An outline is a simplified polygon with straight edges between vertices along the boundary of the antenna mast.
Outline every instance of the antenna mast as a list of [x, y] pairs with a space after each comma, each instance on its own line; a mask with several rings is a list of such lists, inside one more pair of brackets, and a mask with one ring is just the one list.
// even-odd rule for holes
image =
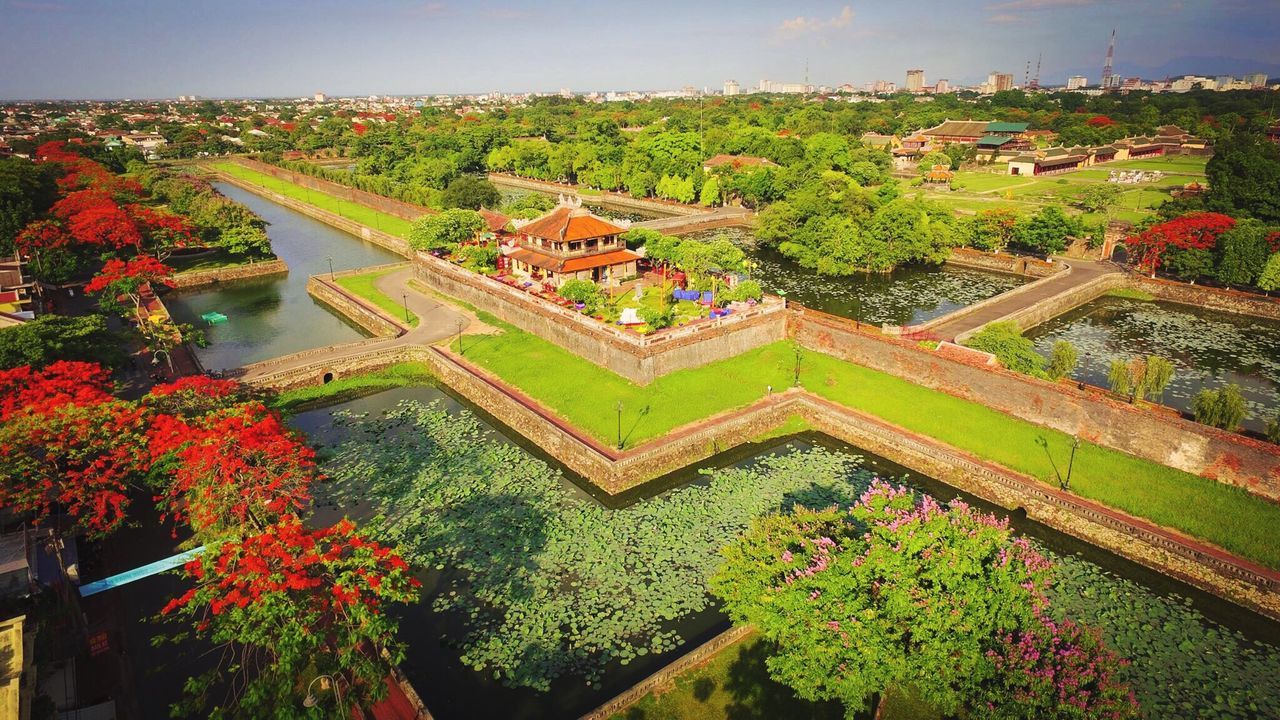
[[1113, 28], [1109, 43], [1104, 66], [1102, 80], [1102, 89], [1105, 90], [1110, 88], [1113, 84], [1112, 78], [1113, 74], [1113, 63], [1115, 39], [1115, 29]]
[[1040, 74], [1042, 58], [1043, 53], [1041, 52], [1038, 57], [1037, 62], [1035, 75], [1032, 81], [1031, 86], [1032, 89], [1039, 89], [1040, 85]]

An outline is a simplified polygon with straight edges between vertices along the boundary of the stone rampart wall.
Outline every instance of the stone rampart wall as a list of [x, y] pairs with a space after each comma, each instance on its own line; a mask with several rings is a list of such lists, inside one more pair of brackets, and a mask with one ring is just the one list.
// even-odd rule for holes
[[[1069, 311], [1126, 284], [1125, 276], [1121, 273], [1108, 273], [1068, 289], [1054, 296], [1047, 298], [1004, 316], [999, 321], [1013, 321], [1020, 329], [1025, 330]], [[956, 336], [956, 342], [962, 343], [982, 329], [979, 327]], [[993, 298], [1007, 298], [1008, 293]], [[1016, 292], [1023, 288], [1019, 288], [1010, 292]], [[1033, 283], [1022, 287], [1029, 288]]]
[[1081, 389], [1065, 383], [1053, 383], [999, 369], [972, 366], [917, 347], [914, 343], [871, 334], [857, 329], [852, 322], [809, 310], [791, 310], [791, 335], [803, 346], [984, 405], [1021, 419], [1080, 437], [1091, 442], [1224, 483], [1238, 486], [1272, 500], [1280, 500], [1280, 446], [1197, 424], [1181, 418], [1138, 408], [1111, 398], [1098, 389]]
[[289, 269], [284, 260], [278, 259], [228, 267], [182, 273], [176, 275], [172, 278], [174, 289], [186, 289], [288, 273]]
[[1036, 277], [1044, 277], [1055, 274], [1064, 269], [1063, 263], [1051, 263], [1031, 257], [997, 253], [990, 253], [964, 248], [958, 248], [953, 250], [946, 260], [947, 264], [986, 270]]
[[283, 168], [246, 157], [234, 156], [230, 160], [249, 169], [314, 190], [357, 203], [385, 213], [408, 220], [414, 220], [424, 215], [435, 213], [433, 209], [394, 199], [327, 180]]
[[1280, 616], [1280, 575], [1211, 547], [977, 459], [937, 441], [920, 436], [873, 417], [795, 389], [763, 399], [749, 407], [676, 431], [666, 437], [620, 453], [584, 435], [515, 389], [439, 349], [411, 346], [389, 347], [258, 378], [253, 384], [280, 389], [318, 383], [411, 360], [424, 362], [446, 384], [576, 472], [614, 494], [704, 458], [782, 424], [789, 416], [798, 415], [815, 428], [1004, 507], [1025, 509], [1029, 517], [1273, 617]]
[[396, 337], [409, 329], [400, 321], [391, 317], [381, 309], [348, 291], [325, 277], [312, 275], [308, 280], [306, 288], [308, 294], [358, 325], [376, 337]]
[[609, 326], [575, 312], [551, 304], [521, 291], [426, 254], [420, 254], [415, 264], [415, 275], [429, 288], [448, 296], [460, 299], [637, 383], [646, 384], [664, 374], [721, 360], [784, 338], [786, 334], [786, 316], [782, 301], [775, 299], [759, 306], [754, 310], [644, 336]]
[[1161, 300], [1221, 311], [1235, 313], [1274, 320], [1280, 320], [1280, 297], [1270, 297], [1256, 294], [1157, 279], [1132, 274], [1129, 278], [1129, 286], [1152, 295]]

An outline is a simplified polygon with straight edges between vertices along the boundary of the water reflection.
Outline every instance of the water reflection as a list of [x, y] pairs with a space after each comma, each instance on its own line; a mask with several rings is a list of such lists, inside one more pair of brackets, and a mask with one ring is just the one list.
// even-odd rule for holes
[[1073, 377], [1106, 388], [1110, 361], [1151, 354], [1171, 359], [1175, 367], [1174, 378], [1161, 401], [1182, 411], [1189, 411], [1195, 395], [1203, 388], [1216, 388], [1232, 383], [1239, 384], [1251, 411], [1244, 425], [1251, 429], [1260, 430], [1280, 407], [1280, 323], [1188, 306], [1105, 296], [1027, 331], [1039, 351], [1047, 355], [1055, 341], [1066, 340], [1076, 345], [1081, 359]]
[[[362, 331], [311, 298], [305, 291], [308, 276], [328, 272], [330, 257], [335, 271], [402, 260], [399, 256], [235, 186], [215, 182], [221, 192], [251, 208], [270, 223], [268, 230], [274, 250], [290, 267], [289, 275], [234, 283], [196, 291], [168, 295], [165, 302], [177, 320], [203, 328], [211, 345], [196, 352], [207, 369], [225, 369], [319, 346], [357, 340], [365, 336]], [[200, 317], [212, 310], [227, 315], [227, 322], [209, 326]]]
[[754, 275], [768, 293], [785, 292], [788, 299], [813, 309], [873, 324], [912, 325], [930, 320], [1020, 286], [1031, 280], [1022, 276], [947, 266], [909, 265], [886, 274], [872, 273], [849, 276], [825, 276], [804, 268], [773, 249], [759, 246], [750, 230], [734, 228], [689, 233], [686, 237], [709, 240], [723, 236], [739, 244], [758, 265]]

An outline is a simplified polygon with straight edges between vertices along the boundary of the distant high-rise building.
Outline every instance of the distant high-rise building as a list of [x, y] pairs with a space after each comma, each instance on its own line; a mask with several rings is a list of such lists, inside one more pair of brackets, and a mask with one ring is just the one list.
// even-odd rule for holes
[[984, 86], [985, 92], [991, 93], [1009, 90], [1013, 89], [1013, 75], [1010, 73], [1001, 73], [997, 71], [993, 71], [989, 76]]
[[1215, 89], [1224, 89], [1231, 85], [1234, 80], [1233, 76], [1227, 75], [1221, 75], [1214, 78]]
[[561, 88], [559, 91], [559, 96], [567, 99], [573, 97], [572, 91], [568, 88]]
[[735, 96], [740, 94], [740, 84], [735, 80], [731, 80], [724, 81], [723, 94], [726, 96]]
[[920, 92], [924, 85], [924, 71], [921, 69], [909, 69], [906, 74], [906, 90], [909, 92]]
[[1247, 74], [1241, 79], [1252, 88], [1265, 88], [1267, 84], [1268, 75], [1264, 73], [1250, 73], [1252, 74]]
[[1074, 90], [1086, 87], [1088, 85], [1086, 76], [1076, 75], [1070, 77], [1067, 82], [1066, 89], [1069, 90]]
[[950, 91], [949, 80], [947, 79], [939, 79], [936, 84], [935, 89], [935, 93], [940, 94], [946, 93]]
[[762, 79], [758, 88], [759, 92], [766, 93], [781, 93], [800, 94], [812, 92], [812, 87], [806, 83], [787, 83]]
[[314, 95], [314, 101], [318, 103], [322, 103], [326, 101], [327, 97], [325, 93], [321, 92], [316, 92]]

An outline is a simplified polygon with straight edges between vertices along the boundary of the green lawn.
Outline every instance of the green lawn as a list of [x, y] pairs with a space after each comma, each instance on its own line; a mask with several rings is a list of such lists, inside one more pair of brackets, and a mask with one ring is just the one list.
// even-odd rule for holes
[[284, 411], [298, 410], [314, 404], [327, 404], [398, 387], [412, 386], [435, 383], [435, 377], [424, 364], [416, 362], [408, 362], [390, 366], [381, 370], [340, 379], [321, 385], [298, 388], [282, 392], [272, 401], [273, 406]]
[[1209, 157], [1171, 155], [1159, 157], [1120, 161], [1107, 163], [1099, 167], [1122, 169], [1160, 170], [1167, 172], [1199, 175], [1203, 175]]
[[[538, 337], [509, 327], [501, 334], [463, 339], [466, 358], [503, 378], [600, 441], [615, 445], [619, 435], [617, 403], [622, 402], [621, 433], [625, 447], [631, 446], [716, 413], [748, 405], [764, 395], [768, 384], [779, 390], [792, 385], [796, 360], [795, 345], [782, 341], [710, 365], [669, 374], [642, 388]], [[871, 414], [1046, 482], [1056, 482], [1048, 452], [1065, 469], [1072, 438], [1064, 433], [1043, 428], [980, 405], [820, 353], [802, 351], [801, 384], [818, 395]], [[1280, 569], [1280, 507], [1232, 487], [1085, 442], [1076, 454], [1072, 479], [1072, 491], [1129, 513], [1209, 541], [1268, 566]]]
[[407, 320], [410, 326], [416, 327], [420, 320], [412, 311], [408, 311], [401, 302], [388, 296], [376, 287], [374, 283], [377, 279], [397, 270], [393, 268], [354, 275], [345, 276], [337, 278], [335, 282], [346, 290], [371, 302], [398, 320]]
[[[765, 663], [770, 646], [758, 635], [753, 634], [719, 652], [708, 661], [677, 676], [673, 686], [646, 696], [627, 710], [614, 716], [614, 720], [735, 720], [741, 718], [772, 718], [791, 720], [837, 720], [845, 717], [842, 705], [835, 702], [816, 703], [797, 698], [792, 690], [769, 677]], [[901, 693], [890, 690], [887, 697], [881, 720], [935, 720], [941, 717], [923, 704]], [[868, 714], [855, 716], [861, 720], [869, 718]]]
[[955, 183], [963, 187], [966, 191], [978, 193], [1003, 189], [1028, 183], [1029, 178], [988, 172], [968, 171], [956, 172]]
[[240, 179], [266, 188], [287, 196], [357, 221], [374, 228], [402, 237], [407, 237], [411, 222], [402, 218], [375, 210], [361, 204], [342, 199], [255, 171], [233, 162], [217, 162], [210, 165], [214, 169]]
[[[250, 264], [244, 255], [234, 255], [224, 250], [220, 249], [213, 253], [196, 257], [170, 257], [166, 262], [179, 274], [241, 266]], [[269, 257], [267, 258], [254, 258], [254, 262], [266, 262], [275, 258]]]

